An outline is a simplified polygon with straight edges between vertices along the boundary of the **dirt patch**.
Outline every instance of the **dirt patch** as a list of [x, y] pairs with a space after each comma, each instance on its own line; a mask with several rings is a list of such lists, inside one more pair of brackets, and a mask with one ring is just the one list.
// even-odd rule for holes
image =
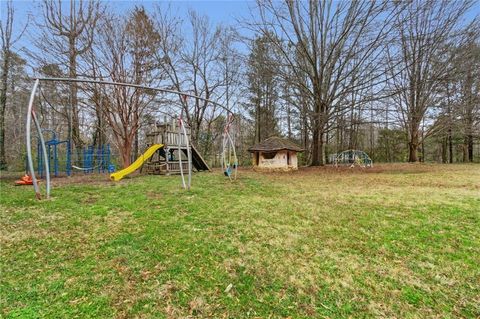
[[146, 193], [147, 198], [154, 200], [162, 200], [163, 198], [163, 194], [158, 192], [150, 191]]
[[112, 183], [109, 178], [108, 174], [83, 174], [81, 175], [66, 176], [60, 177], [55, 177], [51, 179], [53, 186], [60, 186], [72, 184], [80, 184], [99, 185], [103, 185], [107, 184]]
[[[370, 168], [342, 166], [336, 167], [332, 165], [328, 165], [315, 167], [311, 167], [307, 166], [301, 167], [296, 171], [284, 172], [256, 172], [256, 174], [278, 176], [287, 176], [290, 174], [294, 176], [303, 176], [340, 174], [344, 175], [349, 174], [378, 174], [382, 173], [403, 174], [417, 174], [430, 172], [435, 170], [433, 166], [426, 164], [403, 164], [378, 164]], [[242, 170], [247, 173], [254, 172], [251, 170]]]
[[23, 176], [26, 174], [23, 172], [10, 172], [0, 171], [0, 181], [12, 182], [12, 183], [16, 180], [18, 180]]
[[96, 193], [92, 193], [88, 192], [89, 193], [85, 193], [85, 194], [87, 197], [82, 198], [82, 203], [87, 204], [94, 204], [100, 199], [100, 195]]
[[[51, 174], [51, 182], [53, 186], [61, 186], [71, 184], [95, 184], [99, 185], [111, 183], [109, 178], [109, 174], [105, 173], [100, 174], [96, 173], [90, 174], [75, 174], [71, 176], [61, 175], [59, 177], [55, 177]], [[26, 174], [23, 172], [0, 172], [0, 181], [13, 182], [19, 179]], [[37, 175], [36, 177], [40, 183], [45, 183], [45, 177], [41, 178]]]

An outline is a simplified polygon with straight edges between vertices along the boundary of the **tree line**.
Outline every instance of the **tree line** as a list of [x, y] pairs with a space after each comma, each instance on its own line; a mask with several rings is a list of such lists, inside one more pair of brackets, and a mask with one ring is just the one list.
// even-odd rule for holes
[[480, 42], [479, 19], [474, 14], [475, 1], [414, 0], [410, 1], [291, 1], [258, 0], [251, 9], [251, 15], [229, 25], [212, 23], [209, 17], [190, 10], [182, 17], [173, 5], [158, 4], [153, 7], [134, 6], [128, 12], [116, 13], [111, 4], [97, 1], [75, 1], [45, 0], [40, 5], [41, 13], [21, 26], [16, 22], [14, 3], [7, 1], [0, 26], [1, 44], [0, 129], [0, 168], [23, 166], [24, 119], [32, 76], [84, 78], [129, 83], [180, 91], [204, 98], [200, 99], [136, 88], [82, 83], [42, 82], [35, 106], [44, 126], [53, 129], [72, 141], [77, 159], [81, 159], [81, 148], [88, 144], [98, 145], [109, 142], [115, 145], [122, 165], [127, 165], [144, 149], [144, 137], [151, 124], [172, 116], [182, 116], [191, 129], [192, 141], [212, 164], [217, 160], [227, 109], [235, 114], [235, 139], [242, 162], [248, 165], [247, 147], [273, 135], [283, 136], [297, 142], [306, 150], [301, 159], [305, 165], [323, 165], [329, 162], [329, 155], [348, 149], [363, 149], [376, 161], [406, 161], [471, 162], [480, 160]]

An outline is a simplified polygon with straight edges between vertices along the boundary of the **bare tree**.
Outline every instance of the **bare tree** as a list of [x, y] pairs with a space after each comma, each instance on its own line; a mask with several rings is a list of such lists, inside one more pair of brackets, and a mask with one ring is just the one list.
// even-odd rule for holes
[[[38, 51], [28, 53], [42, 65], [46, 65], [54, 63], [60, 66], [67, 66], [66, 74], [72, 78], [76, 78], [79, 73], [79, 60], [91, 47], [95, 34], [97, 22], [101, 14], [100, 2], [94, 0], [82, 1], [71, 0], [67, 5], [61, 0], [44, 0], [42, 8], [43, 10], [43, 18], [42, 23], [39, 23], [41, 33], [37, 41], [35, 41]], [[80, 133], [80, 129], [78, 91], [78, 85], [71, 82], [70, 87], [69, 105], [65, 110], [65, 115], [67, 119], [69, 139], [72, 139], [78, 152], [84, 143]]]
[[[231, 74], [235, 73], [233, 64], [226, 60], [225, 44], [232, 41], [223, 41], [230, 36], [228, 30], [220, 26], [213, 26], [207, 16], [202, 16], [194, 11], [189, 11], [188, 26], [184, 25], [180, 21], [170, 17], [168, 13], [158, 7], [156, 18], [157, 28], [161, 34], [161, 43], [157, 58], [162, 71], [166, 73], [171, 86], [176, 90], [191, 93], [204, 99], [190, 99], [177, 95], [177, 102], [182, 108], [185, 118], [191, 129], [193, 143], [200, 143], [200, 133], [205, 123], [209, 126], [218, 114], [218, 106], [210, 103], [205, 99], [227, 101], [231, 98], [226, 96], [227, 81], [231, 81]], [[183, 26], [191, 29], [192, 33], [191, 41], [186, 40], [181, 30]], [[227, 68], [230, 75], [225, 76]]]
[[[302, 91], [310, 101], [309, 115], [312, 123], [312, 165], [323, 165], [325, 161], [325, 139], [330, 121], [338, 112], [342, 112], [347, 105], [343, 103], [347, 95], [356, 90], [375, 85], [374, 79], [378, 78], [383, 74], [379, 60], [383, 57], [386, 41], [384, 41], [392, 27], [392, 22], [396, 13], [393, 9], [394, 4], [386, 1], [345, 1], [335, 2], [327, 0], [319, 1], [301, 1], [285, 0], [280, 3], [267, 0], [258, 2], [260, 21], [252, 27], [262, 35], [272, 38], [284, 63], [292, 69], [298, 85], [302, 86]], [[349, 82], [354, 74], [357, 80], [353, 83]]]
[[[438, 97], [436, 93], [451, 71], [450, 65], [443, 57], [447, 56], [447, 48], [454, 45], [458, 38], [459, 25], [465, 13], [472, 5], [473, 1], [454, 1], [432, 0], [425, 1], [415, 0], [407, 3], [407, 7], [398, 17], [396, 28], [398, 32], [398, 41], [389, 47], [391, 58], [390, 72], [395, 73], [390, 82], [392, 89], [398, 93], [393, 99], [404, 127], [408, 135], [408, 143], [409, 151], [408, 162], [418, 162], [417, 150], [423, 141], [420, 128], [429, 110], [438, 103]], [[424, 132], [423, 137], [429, 136], [431, 132]]]
[[[185, 79], [184, 87], [196, 95], [210, 99], [216, 90], [223, 85], [221, 74], [217, 63], [220, 57], [220, 43], [219, 38], [221, 34], [221, 30], [219, 27], [213, 28], [207, 16], [201, 16], [194, 11], [189, 11], [189, 20], [193, 33], [193, 41], [192, 45], [185, 45], [182, 54], [182, 59], [188, 75]], [[192, 140], [196, 142], [199, 138], [201, 126], [207, 112], [208, 102], [204, 100], [194, 99], [192, 106], [186, 103], [184, 108], [187, 120], [192, 130]], [[216, 106], [211, 107], [216, 109]]]
[[473, 162], [474, 144], [474, 138], [480, 136], [480, 132], [475, 129], [480, 122], [480, 46], [478, 43], [478, 33], [476, 33], [464, 46], [460, 48], [461, 52], [457, 61], [458, 68], [461, 75], [459, 83], [460, 97], [458, 112], [461, 123], [461, 131], [464, 137], [464, 144], [463, 161], [468, 162]]
[[5, 20], [0, 21], [1, 52], [1, 79], [2, 79], [0, 87], [0, 170], [7, 169], [7, 164], [5, 150], [5, 133], [6, 129], [5, 122], [5, 118], [7, 102], [7, 94], [9, 74], [11, 66], [12, 46], [20, 39], [24, 32], [25, 28], [14, 38], [13, 32], [14, 16], [14, 8], [11, 0], [6, 3], [6, 15]]
[[243, 57], [239, 51], [234, 47], [238, 40], [239, 35], [236, 29], [232, 27], [222, 27], [219, 37], [219, 44], [218, 48], [219, 52], [217, 64], [220, 85], [216, 91], [214, 91], [216, 101], [223, 104], [224, 108], [217, 111], [217, 107], [213, 108], [205, 117], [202, 129], [204, 133], [198, 142], [205, 157], [213, 155], [221, 149], [223, 126], [219, 128], [219, 122], [223, 123], [227, 118], [225, 108], [236, 114], [234, 128], [231, 133], [238, 147], [239, 153], [241, 153], [242, 147], [242, 135], [237, 126], [242, 121], [239, 106], [243, 96], [243, 89], [241, 81], [242, 75]]
[[26, 62], [17, 52], [10, 52], [9, 72], [7, 94], [7, 105], [5, 113], [5, 157], [8, 168], [18, 170], [24, 167], [24, 160], [25, 148], [21, 146], [25, 140], [25, 133], [24, 126], [25, 114], [29, 96], [29, 88], [26, 84], [29, 80], [26, 70]]
[[[105, 74], [114, 82], [124, 82], [152, 86], [161, 79], [156, 70], [156, 64], [155, 53], [159, 44], [160, 37], [154, 26], [153, 22], [143, 7], [136, 7], [126, 19], [113, 15], [102, 19], [99, 46], [96, 50], [97, 57], [100, 67], [96, 74]], [[132, 149], [135, 145], [135, 140], [139, 130], [143, 124], [142, 119], [148, 110], [157, 93], [137, 88], [114, 86], [102, 91], [103, 99], [103, 110], [107, 122], [112, 131], [122, 157], [122, 162], [125, 167], [131, 164]]]
[[274, 44], [270, 43], [270, 37], [260, 37], [252, 40], [251, 51], [248, 60], [247, 72], [249, 93], [249, 100], [248, 107], [254, 119], [255, 134], [255, 144], [269, 137], [277, 132], [278, 124], [277, 110], [280, 100], [280, 89], [278, 69], [274, 50]]

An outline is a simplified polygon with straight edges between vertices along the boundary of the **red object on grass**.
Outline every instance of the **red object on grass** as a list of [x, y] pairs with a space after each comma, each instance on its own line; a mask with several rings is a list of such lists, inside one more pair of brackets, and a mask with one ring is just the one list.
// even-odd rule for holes
[[28, 175], [27, 174], [20, 178], [20, 180], [15, 181], [15, 184], [19, 186], [24, 185], [33, 185], [33, 183], [32, 178]]

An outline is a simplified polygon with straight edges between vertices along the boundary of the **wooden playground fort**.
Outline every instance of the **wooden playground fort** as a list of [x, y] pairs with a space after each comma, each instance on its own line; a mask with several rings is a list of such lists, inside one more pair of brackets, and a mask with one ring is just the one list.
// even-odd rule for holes
[[180, 164], [182, 167], [183, 171], [188, 171], [189, 167], [188, 158], [188, 151], [190, 148], [192, 165], [190, 167], [195, 168], [196, 171], [209, 171], [210, 169], [205, 161], [195, 147], [186, 140], [190, 140], [190, 129], [186, 126], [186, 136], [178, 133], [177, 122], [174, 118], [168, 123], [165, 118], [164, 123], [155, 123], [150, 125], [150, 130], [146, 135], [147, 149], [157, 144], [164, 145], [160, 148], [144, 163], [141, 171], [150, 174], [159, 174], [168, 175], [181, 173]]

